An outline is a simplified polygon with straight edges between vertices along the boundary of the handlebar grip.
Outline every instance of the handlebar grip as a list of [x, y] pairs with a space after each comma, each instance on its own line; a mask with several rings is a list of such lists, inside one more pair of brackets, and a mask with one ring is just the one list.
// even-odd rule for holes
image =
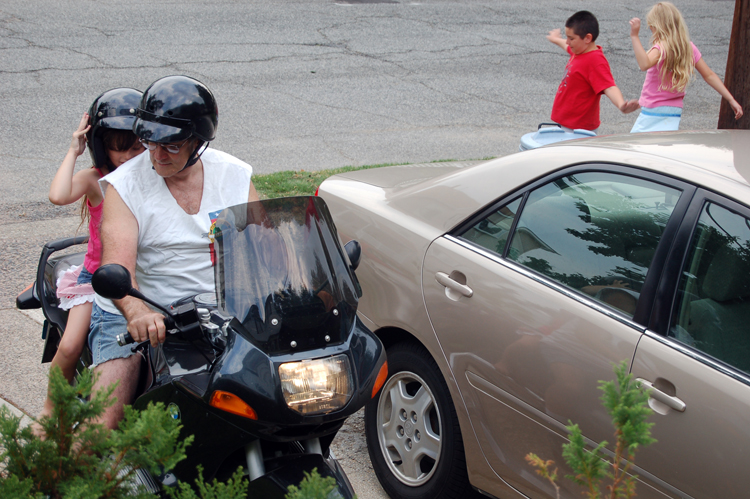
[[119, 346], [125, 346], [134, 342], [134, 340], [130, 334], [130, 333], [126, 332], [125, 333], [117, 335], [116, 338], [117, 342]]
[[[117, 335], [116, 339], [119, 346], [125, 346], [134, 343], [134, 340], [128, 331], [124, 333]], [[164, 317], [164, 322], [167, 332], [176, 328], [176, 325], [172, 317]]]
[[177, 327], [173, 318], [165, 315], [164, 320], [164, 324], [167, 331], [168, 332], [171, 330], [176, 329], [176, 326]]

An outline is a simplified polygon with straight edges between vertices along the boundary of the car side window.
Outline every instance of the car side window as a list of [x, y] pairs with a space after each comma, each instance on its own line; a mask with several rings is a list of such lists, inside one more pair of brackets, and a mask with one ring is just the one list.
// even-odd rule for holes
[[684, 267], [679, 285], [675, 311], [669, 335], [745, 372], [750, 373], [750, 276], [750, 220], [715, 203], [707, 202], [703, 208], [691, 241], [690, 251]]
[[650, 181], [608, 172], [584, 172], [557, 179], [530, 192], [511, 240], [507, 257], [566, 286], [581, 292], [631, 317], [634, 315], [642, 286], [665, 227], [681, 194], [680, 190]]
[[518, 211], [522, 198], [518, 198], [487, 215], [460, 236], [465, 239], [489, 250], [502, 255], [505, 248], [513, 221]]

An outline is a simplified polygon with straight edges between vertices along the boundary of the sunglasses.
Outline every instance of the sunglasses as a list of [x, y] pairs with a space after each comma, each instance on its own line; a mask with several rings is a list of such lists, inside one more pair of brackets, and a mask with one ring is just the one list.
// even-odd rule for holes
[[155, 142], [151, 142], [143, 139], [139, 139], [140, 143], [147, 149], [150, 151], [154, 151], [159, 146], [165, 149], [168, 153], [173, 154], [178, 154], [183, 146], [187, 143], [189, 139], [184, 141], [180, 144], [164, 144]]

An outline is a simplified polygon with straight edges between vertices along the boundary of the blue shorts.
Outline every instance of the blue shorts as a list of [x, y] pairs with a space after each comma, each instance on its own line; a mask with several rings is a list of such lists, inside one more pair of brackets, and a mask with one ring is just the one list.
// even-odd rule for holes
[[661, 106], [653, 108], [641, 108], [641, 112], [632, 128], [630, 133], [636, 133], [658, 131], [678, 131], [682, 113], [682, 108], [671, 106]]
[[127, 332], [127, 320], [121, 315], [108, 312], [102, 309], [94, 302], [92, 309], [90, 329], [88, 339], [92, 357], [92, 363], [91, 368], [110, 360], [121, 358], [128, 358], [134, 354], [133, 349], [134, 345], [119, 346], [115, 336]]
[[86, 266], [82, 266], [76, 283], [77, 285], [86, 284], [91, 284], [92, 280], [92, 274], [84, 267]]

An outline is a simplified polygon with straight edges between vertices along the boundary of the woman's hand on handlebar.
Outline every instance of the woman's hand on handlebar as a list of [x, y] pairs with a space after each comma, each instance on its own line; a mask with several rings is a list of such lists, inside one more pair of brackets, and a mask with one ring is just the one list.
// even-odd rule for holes
[[154, 348], [160, 343], [164, 342], [166, 338], [166, 333], [167, 329], [165, 325], [165, 317], [160, 313], [151, 311], [132, 319], [128, 324], [127, 329], [135, 342], [138, 343], [145, 341], [149, 341]]

